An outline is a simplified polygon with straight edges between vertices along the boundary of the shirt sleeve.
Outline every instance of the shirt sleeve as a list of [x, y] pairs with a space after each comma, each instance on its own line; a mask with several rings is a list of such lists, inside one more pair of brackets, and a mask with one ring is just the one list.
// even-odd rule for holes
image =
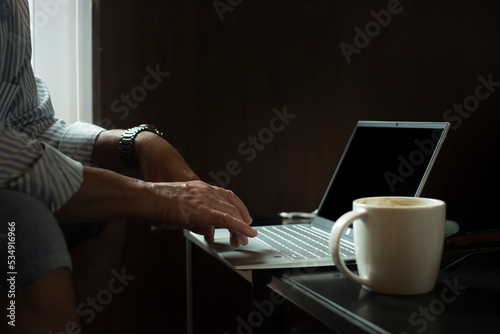
[[90, 165], [93, 148], [97, 137], [100, 132], [105, 131], [101, 127], [85, 122], [77, 122], [70, 125], [64, 121], [54, 117], [54, 111], [49, 91], [44, 82], [40, 78], [35, 76], [37, 97], [36, 99], [37, 103], [36, 107], [28, 112], [29, 115], [36, 115], [33, 119], [29, 119], [29, 123], [24, 118], [18, 117], [24, 121], [17, 124], [17, 128], [31, 137], [37, 140], [42, 141], [55, 148], [62, 153], [86, 166]]
[[34, 138], [41, 141], [42, 141], [57, 149], [62, 153], [86, 166], [90, 166], [93, 148], [97, 137], [104, 129], [98, 126], [84, 122], [78, 122], [71, 124], [67, 124], [62, 120], [54, 119]]
[[13, 129], [6, 125], [0, 123], [0, 166], [0, 188], [27, 193], [39, 199], [53, 212], [57, 211], [79, 188], [83, 180], [83, 165], [67, 156], [51, 146], [41, 141], [30, 139], [30, 137]]

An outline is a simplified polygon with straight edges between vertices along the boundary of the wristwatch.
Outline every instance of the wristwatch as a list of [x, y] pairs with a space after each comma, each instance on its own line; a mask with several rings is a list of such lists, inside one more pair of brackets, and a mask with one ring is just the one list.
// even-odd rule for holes
[[133, 145], [136, 135], [141, 132], [146, 131], [152, 132], [163, 138], [163, 134], [160, 130], [153, 126], [148, 124], [144, 124], [131, 128], [125, 131], [122, 136], [119, 144], [119, 148], [120, 156], [123, 162], [128, 168], [133, 169], [138, 169], [139, 165], [134, 157], [133, 150]]

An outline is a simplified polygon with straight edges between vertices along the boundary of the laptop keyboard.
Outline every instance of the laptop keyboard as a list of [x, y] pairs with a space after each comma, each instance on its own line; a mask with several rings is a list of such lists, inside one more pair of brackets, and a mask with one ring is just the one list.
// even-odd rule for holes
[[[298, 225], [280, 225], [278, 226], [266, 226], [258, 228], [259, 233], [256, 238], [267, 245], [271, 248], [290, 260], [297, 260], [318, 259], [330, 257], [329, 248], [329, 241], [328, 237], [312, 231], [304, 226]], [[354, 255], [354, 251], [341, 245], [342, 256]]]

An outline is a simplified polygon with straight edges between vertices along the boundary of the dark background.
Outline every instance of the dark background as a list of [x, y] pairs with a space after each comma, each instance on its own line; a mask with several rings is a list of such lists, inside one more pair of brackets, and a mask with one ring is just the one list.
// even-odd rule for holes
[[[282, 211], [313, 211], [319, 203], [357, 120], [451, 121], [452, 128], [421, 196], [441, 198], [448, 203], [448, 219], [456, 220], [464, 230], [474, 230], [500, 226], [499, 220], [490, 218], [498, 200], [500, 138], [498, 127], [500, 116], [500, 87], [493, 87], [491, 92], [484, 87], [478, 92], [490, 95], [463, 116], [447, 110], [466, 101], [473, 103], [480, 76], [500, 83], [500, 4], [496, 1], [402, 1], [388, 24], [372, 36], [368, 45], [352, 55], [352, 62], [348, 63], [339, 46], [342, 41], [354, 46], [355, 26], [365, 31], [365, 24], [375, 20], [371, 13], [387, 9], [388, 1], [274, 0], [243, 1], [219, 15], [212, 0], [157, 1], [108, 0], [94, 2], [95, 122], [108, 128], [125, 128], [144, 123], [154, 124], [165, 132], [167, 138], [180, 152], [203, 180], [216, 183], [210, 174], [226, 170], [227, 163], [235, 159], [241, 168], [229, 178], [228, 187], [241, 197], [252, 213], [270, 213]], [[184, 243], [181, 233], [167, 232], [152, 236], [135, 225], [131, 228], [136, 244], [126, 249], [126, 257], [144, 277], [135, 283], [137, 291], [127, 290], [128, 298], [146, 302], [149, 309], [133, 313], [129, 306], [122, 306], [122, 314], [133, 314], [137, 326], [141, 315], [147, 318], [150, 327], [161, 326], [161, 316], [176, 304], [183, 311]], [[295, 115], [281, 132], [276, 133], [250, 161], [237, 148], [270, 126], [274, 108]], [[128, 112], [118, 111], [114, 102], [124, 94], [138, 93], [149, 66], [170, 74]], [[172, 326], [182, 332], [184, 318], [178, 316]]]

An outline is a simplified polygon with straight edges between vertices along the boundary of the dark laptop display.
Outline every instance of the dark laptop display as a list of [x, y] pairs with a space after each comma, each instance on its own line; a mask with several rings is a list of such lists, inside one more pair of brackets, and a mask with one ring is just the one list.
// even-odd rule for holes
[[426, 180], [426, 173], [432, 166], [434, 159], [438, 152], [436, 145], [441, 142], [446, 133], [447, 123], [427, 123], [377, 122], [359, 121], [345, 150], [318, 210], [318, 216], [313, 223], [330, 230], [332, 225], [340, 216], [352, 209], [352, 201], [358, 198], [373, 196], [419, 196]]

